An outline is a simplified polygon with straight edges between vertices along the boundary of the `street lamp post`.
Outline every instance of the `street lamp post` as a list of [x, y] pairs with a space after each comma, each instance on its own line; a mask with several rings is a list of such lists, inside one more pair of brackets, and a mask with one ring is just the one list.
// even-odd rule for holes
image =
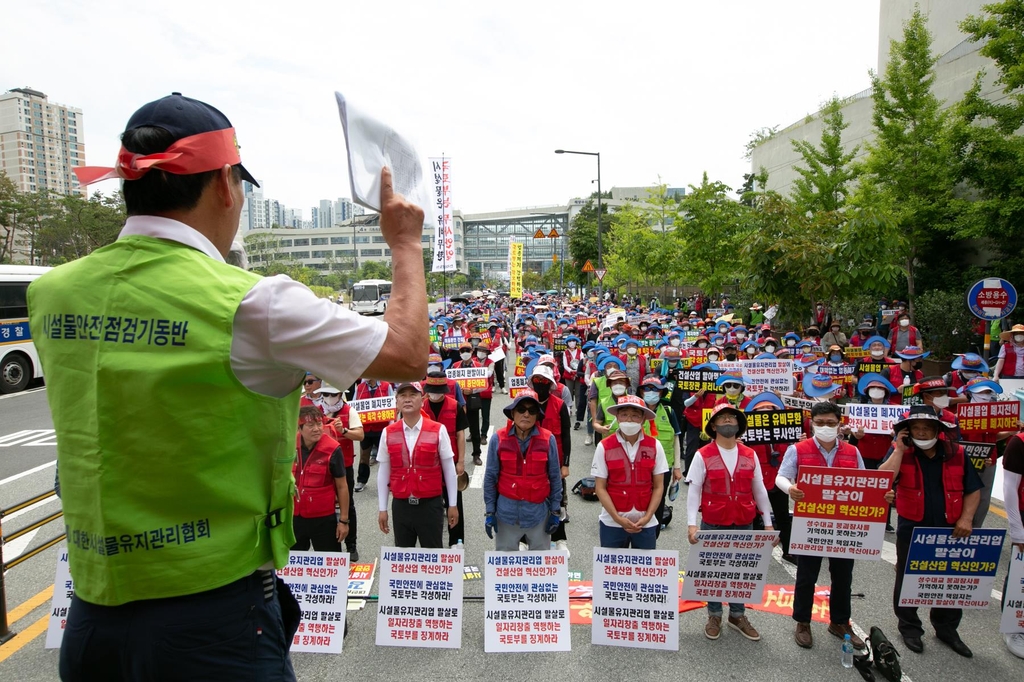
[[[597, 218], [597, 256], [598, 260], [597, 269], [603, 269], [602, 258], [602, 203], [600, 172], [600, 152], [595, 152], [573, 151], [560, 149], [556, 149], [555, 154], [571, 154], [595, 156], [597, 160], [597, 181], [598, 189]], [[599, 293], [602, 291], [602, 281], [599, 279], [598, 289]]]

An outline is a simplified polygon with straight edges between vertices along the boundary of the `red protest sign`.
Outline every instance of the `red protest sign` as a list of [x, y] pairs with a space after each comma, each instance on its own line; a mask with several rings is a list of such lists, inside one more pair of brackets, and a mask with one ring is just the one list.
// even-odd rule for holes
[[1016, 401], [1001, 401], [986, 403], [962, 403], [957, 406], [957, 418], [962, 433], [992, 433], [1002, 431], [1014, 431], [1018, 429], [1020, 416], [1020, 403]]

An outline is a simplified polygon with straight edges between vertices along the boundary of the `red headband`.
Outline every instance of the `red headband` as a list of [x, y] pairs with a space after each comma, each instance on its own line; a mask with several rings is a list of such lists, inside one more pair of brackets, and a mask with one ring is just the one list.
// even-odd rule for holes
[[178, 175], [188, 175], [216, 170], [226, 165], [236, 166], [240, 161], [234, 128], [220, 130], [197, 134], [177, 140], [163, 152], [146, 155], [136, 154], [121, 147], [115, 167], [82, 166], [73, 169], [82, 186], [108, 179], [119, 178], [126, 180], [138, 180], [152, 168], [157, 167], [166, 172]]
[[322, 416], [318, 417], [318, 416], [309, 415], [303, 416], [300, 415], [299, 420], [299, 427], [308, 423], [322, 423], [323, 421]]

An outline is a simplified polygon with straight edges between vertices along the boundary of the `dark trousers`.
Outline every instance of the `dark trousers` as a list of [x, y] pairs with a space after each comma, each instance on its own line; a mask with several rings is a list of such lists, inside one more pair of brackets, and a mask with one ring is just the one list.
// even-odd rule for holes
[[353, 466], [346, 466], [346, 480], [349, 496], [349, 506], [347, 519], [349, 520], [348, 533], [345, 540], [345, 547], [350, 551], [356, 548], [357, 542], [357, 518], [353, 490], [354, 485]]
[[381, 438], [383, 431], [368, 431], [364, 430], [364, 438], [360, 443], [360, 455], [358, 471], [358, 482], [365, 484], [368, 482], [370, 474], [370, 458], [375, 456], [380, 444]]
[[[467, 394], [467, 404], [466, 411], [469, 423], [469, 440], [472, 445], [472, 451], [469, 457], [476, 457], [481, 456], [481, 442], [480, 419], [481, 408], [474, 409], [469, 407], [470, 402]], [[453, 449], [456, 443], [453, 443]]]
[[[565, 522], [562, 522], [551, 535], [551, 542], [556, 542], [562, 540], [567, 540], [565, 528]], [[567, 507], [567, 489], [566, 480], [562, 478], [562, 506], [563, 508]]]
[[410, 505], [405, 499], [393, 499], [392, 508], [392, 525], [396, 547], [415, 547], [418, 540], [420, 548], [443, 548], [443, 527], [447, 525], [442, 496], [421, 499], [417, 505]]
[[[459, 515], [458, 523], [452, 527], [448, 527], [446, 520], [443, 524], [448, 529], [448, 546], [456, 545], [460, 539], [465, 543], [465, 527], [463, 505], [463, 496], [461, 491], [457, 491], [457, 496], [456, 505]], [[442, 495], [445, 519], [446, 519], [447, 508], [451, 506], [448, 500], [447, 489], [445, 486]]]
[[311, 543], [313, 551], [328, 552], [340, 552], [340, 543], [336, 540], [337, 519], [335, 513], [329, 516], [310, 518], [305, 518], [298, 516], [293, 516], [293, 527], [297, 542], [293, 545], [292, 550], [299, 551], [309, 551]]
[[[772, 510], [774, 529], [780, 532], [780, 547], [784, 553], [788, 555], [792, 524], [792, 520], [789, 510], [789, 497], [786, 493], [782, 493], [776, 486], [767, 491]], [[754, 529], [763, 530], [764, 524], [760, 514], [756, 514], [753, 524]]]
[[599, 535], [601, 546], [606, 548], [637, 549], [656, 549], [656, 526], [652, 526], [635, 533], [629, 533], [617, 525], [613, 527], [599, 522]]
[[[881, 460], [864, 459], [865, 469], [878, 470]], [[887, 530], [892, 528], [891, 517], [893, 506], [889, 505], [887, 509], [886, 524]]]
[[[830, 622], [834, 624], [848, 624], [851, 617], [851, 594], [854, 559], [834, 558], [828, 558], [831, 583], [829, 602]], [[798, 558], [793, 611], [793, 620], [802, 623], [809, 623], [811, 619], [815, 586], [824, 557], [801, 555]]]
[[487, 435], [490, 428], [490, 415], [492, 398], [481, 398], [481, 411], [480, 409], [481, 423], [480, 432], [483, 443], [482, 447], [486, 447], [487, 443]]
[[578, 391], [575, 397], [575, 405], [576, 409], [575, 420], [577, 422], [583, 422], [588, 407], [587, 392], [588, 390], [585, 381], [579, 381]]
[[[917, 607], [902, 607], [898, 606], [910, 544], [910, 538], [901, 539], [898, 534], [896, 544], [897, 551], [896, 570], [896, 578], [893, 591], [893, 608], [898, 621], [899, 632], [905, 637], [923, 637], [924, 631]], [[958, 638], [957, 630], [962, 617], [962, 608], [930, 608], [929, 618], [937, 636], [941, 639], [949, 640]]]
[[299, 608], [287, 587], [277, 581], [272, 571], [257, 572], [222, 587], [187, 596], [137, 601], [118, 606], [100, 606], [72, 597], [59, 659], [60, 678], [66, 682], [138, 680], [249, 680], [292, 681], [296, 678], [287, 652], [298, 626]]
[[505, 378], [504, 374], [505, 364], [505, 358], [494, 363], [494, 374], [496, 383], [498, 387], [504, 389], [505, 385]]
[[660, 537], [660, 526], [664, 524], [664, 513], [666, 506], [668, 492], [672, 479], [672, 470], [668, 471], [663, 474], [664, 478], [663, 493], [658, 507], [655, 512], [655, 516], [659, 523], [659, 526], [656, 532], [656, 536]]
[[695, 455], [701, 444], [700, 438], [701, 428], [691, 425], [687, 420], [685, 431], [685, 440], [683, 444], [684, 460], [683, 470], [685, 476], [687, 473]]

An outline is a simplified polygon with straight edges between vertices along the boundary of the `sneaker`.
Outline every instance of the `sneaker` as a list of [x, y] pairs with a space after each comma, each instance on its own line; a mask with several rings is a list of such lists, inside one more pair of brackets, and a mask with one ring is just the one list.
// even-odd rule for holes
[[813, 639], [809, 623], [803, 623], [797, 622], [794, 637], [795, 641], [801, 648], [810, 649], [813, 645]]
[[721, 634], [721, 624], [722, 616], [709, 616], [704, 631], [706, 637], [711, 640], [717, 640]]
[[354, 484], [353, 491], [356, 492], [360, 492], [364, 490], [366, 486], [367, 485], [363, 482], [358, 481]]
[[378, 462], [375, 456], [372, 456], [369, 461], [369, 466], [376, 466]]
[[356, 564], [359, 560], [359, 554], [357, 548], [353, 546], [346, 549], [350, 555], [350, 564]]
[[850, 635], [852, 645], [856, 649], [864, 651], [867, 647], [864, 641], [854, 632], [849, 624], [839, 624], [831, 623], [826, 630], [831, 634], [840, 639], [844, 639], [845, 635]]
[[896, 529], [890, 524], [886, 524], [885, 531], [887, 533], [895, 533]]
[[728, 618], [729, 627], [741, 633], [746, 639], [753, 641], [759, 641], [761, 637], [757, 630], [751, 624], [745, 615], [737, 617], [730, 615]]
[[581, 426], [581, 422], [575, 422], [575, 424], [573, 430], [576, 431], [580, 430]]
[[519, 551], [524, 552], [528, 551], [529, 549], [528, 545], [524, 542], [520, 542], [519, 545]]
[[593, 444], [593, 436], [588, 435], [588, 436], [584, 442], [584, 444], [589, 446]]
[[1017, 633], [1004, 635], [1004, 639], [1007, 648], [1011, 653], [1019, 658], [1024, 658], [1024, 633]]
[[570, 552], [566, 540], [559, 540], [555, 542], [555, 549], [559, 551], [564, 551], [569, 558]]
[[569, 521], [569, 516], [567, 512], [567, 507], [563, 506], [560, 509], [560, 522], [564, 524]]

